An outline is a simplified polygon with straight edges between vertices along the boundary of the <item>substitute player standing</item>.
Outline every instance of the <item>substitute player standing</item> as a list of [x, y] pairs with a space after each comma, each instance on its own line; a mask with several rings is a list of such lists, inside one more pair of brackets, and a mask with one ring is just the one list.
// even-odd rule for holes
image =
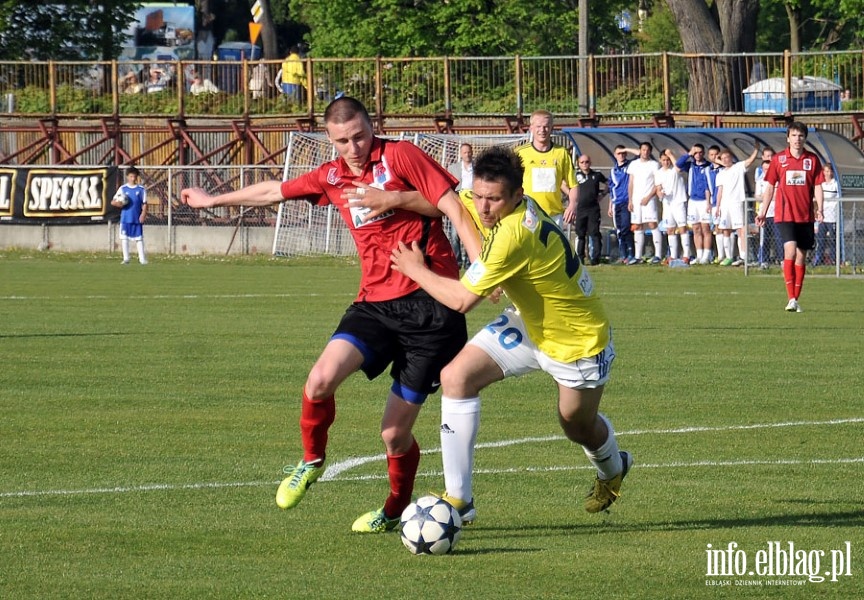
[[442, 373], [442, 455], [446, 487], [444, 498], [460, 511], [473, 508], [472, 475], [475, 439], [479, 427], [480, 391], [496, 381], [542, 369], [557, 381], [559, 422], [569, 440], [579, 444], [597, 470], [595, 483], [585, 502], [585, 509], [592, 514], [606, 509], [619, 497], [621, 483], [633, 463], [629, 452], [620, 451], [610, 422], [597, 411], [615, 354], [609, 322], [590, 275], [574, 254], [565, 235], [522, 189], [522, 166], [517, 156], [509, 149], [494, 147], [481, 154], [475, 163], [473, 200], [482, 228], [487, 231], [480, 256], [458, 281], [441, 277], [426, 266], [422, 252], [416, 242], [409, 247], [402, 243], [393, 252], [393, 265], [448, 307], [466, 313], [501, 286], [515, 305], [478, 332]]
[[[767, 185], [756, 222], [760, 227], [764, 226], [769, 205], [776, 199], [774, 220], [783, 245], [783, 271], [788, 300], [785, 310], [789, 312], [803, 312], [798, 302], [806, 271], [806, 251], [814, 248], [814, 221], [822, 222], [824, 176], [821, 161], [817, 155], [805, 149], [808, 132], [806, 124], [792, 121], [787, 128], [787, 148], [773, 157], [764, 178]], [[813, 207], [814, 199], [816, 204], [815, 215]]]
[[[381, 434], [386, 450], [390, 492], [382, 507], [362, 515], [352, 525], [353, 532], [380, 533], [394, 529], [404, 508], [409, 504], [421, 453], [411, 429], [427, 396], [437, 390], [441, 368], [459, 352], [467, 338], [464, 316], [436, 301], [411, 280], [390, 268], [390, 252], [399, 240], [417, 240], [431, 269], [443, 278], [456, 280], [459, 272], [452, 249], [443, 228], [441, 214], [446, 214], [458, 231], [471, 258], [479, 254], [479, 237], [454, 190], [457, 181], [420, 149], [408, 142], [395, 142], [376, 137], [366, 108], [354, 98], [342, 97], [330, 103], [323, 114], [327, 133], [339, 157], [294, 180], [258, 183], [236, 191], [212, 197], [199, 189], [183, 189], [181, 199], [192, 207], [235, 206], [268, 206], [291, 198], [337, 207], [357, 246], [362, 272], [359, 292], [309, 374], [303, 390], [300, 426], [304, 456], [295, 466], [284, 468], [287, 476], [277, 490], [276, 504], [286, 510], [299, 504], [309, 487], [324, 474], [328, 431], [336, 416], [335, 391], [348, 376], [360, 369], [372, 380], [390, 366], [392, 382], [381, 423]], [[410, 210], [388, 210], [379, 214], [342, 198], [381, 195], [382, 191], [410, 191], [420, 202]]]

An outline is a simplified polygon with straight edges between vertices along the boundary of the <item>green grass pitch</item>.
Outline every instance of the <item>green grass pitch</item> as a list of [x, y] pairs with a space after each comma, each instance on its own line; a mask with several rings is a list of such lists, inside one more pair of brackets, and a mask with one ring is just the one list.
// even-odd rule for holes
[[[396, 533], [366, 537], [349, 532], [353, 518], [382, 504], [387, 487], [378, 428], [389, 377], [370, 382], [355, 374], [337, 394], [337, 420], [331, 431], [328, 464], [344, 468], [314, 486], [296, 509], [283, 513], [273, 502], [282, 467], [299, 459], [299, 396], [306, 374], [356, 291], [359, 267], [347, 261], [153, 257], [150, 266], [121, 266], [117, 257], [3, 252], [0, 261], [0, 598], [296, 598], [310, 599], [455, 598], [864, 598], [864, 410], [861, 397], [864, 380], [864, 280], [811, 274], [805, 282], [801, 314], [786, 314], [784, 286], [777, 271], [744, 277], [740, 269], [601, 266], [591, 270], [613, 321], [617, 357], [602, 406], [637, 461], [609, 514], [589, 515], [580, 506], [594, 476], [581, 450], [563, 439], [555, 416], [554, 384], [543, 373], [499, 383], [484, 394], [475, 483], [478, 518], [449, 557], [414, 557], [403, 548]], [[415, 429], [423, 454], [416, 492], [442, 489], [438, 433], [440, 399], [430, 398]], [[762, 575], [768, 551], [790, 553], [797, 575]], [[468, 317], [470, 334], [496, 315], [496, 306], [486, 303]], [[724, 577], [707, 573], [722, 557], [744, 572]], [[832, 569], [832, 561], [849, 560], [834, 581], [809, 581]]]

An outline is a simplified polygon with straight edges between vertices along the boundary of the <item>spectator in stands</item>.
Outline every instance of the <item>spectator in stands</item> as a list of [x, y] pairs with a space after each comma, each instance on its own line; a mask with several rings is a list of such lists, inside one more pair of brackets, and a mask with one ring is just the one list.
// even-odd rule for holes
[[[687, 224], [687, 198], [686, 187], [679, 169], [675, 165], [676, 159], [671, 150], [667, 148], [660, 155], [660, 168], [655, 174], [655, 182], [657, 190], [657, 195], [661, 200], [663, 225], [665, 229], [668, 242], [670, 260], [675, 260], [680, 258], [689, 263], [691, 250]], [[679, 255], [679, 237], [683, 253]]]
[[192, 83], [190, 87], [190, 91], [193, 95], [197, 95], [205, 93], [218, 93], [218, 87], [209, 79], [202, 79], [201, 74], [196, 71], [193, 74], [192, 79]]
[[518, 147], [516, 151], [524, 166], [524, 180], [523, 185], [525, 194], [534, 199], [547, 214], [561, 227], [563, 223], [564, 206], [562, 200], [562, 192], [571, 204], [576, 202], [576, 180], [570, 153], [566, 148], [554, 144], [552, 139], [553, 115], [547, 110], [536, 110], [530, 117], [529, 126], [531, 141]]
[[[201, 189], [182, 189], [181, 200], [194, 208], [221, 206], [267, 207], [290, 199], [337, 207], [356, 244], [362, 267], [358, 294], [308, 375], [302, 394], [300, 431], [304, 455], [295, 467], [285, 467], [287, 475], [275, 494], [279, 508], [294, 508], [324, 472], [329, 430], [336, 413], [335, 391], [351, 374], [362, 370], [371, 380], [389, 368], [393, 379], [379, 430], [386, 449], [390, 491], [382, 507], [360, 516], [351, 527], [354, 532], [382, 533], [398, 527], [400, 514], [410, 502], [421, 452], [411, 430], [425, 399], [440, 387], [440, 371], [462, 348], [468, 339], [464, 315], [439, 303], [408, 278], [391, 268], [390, 255], [399, 242], [422, 242], [429, 266], [434, 272], [455, 280], [459, 272], [441, 221], [442, 212], [454, 223], [472, 259], [480, 253], [479, 235], [453, 188], [457, 182], [427, 154], [409, 142], [388, 140], [374, 136], [371, 118], [363, 104], [347, 95], [330, 103], [324, 112], [325, 127], [339, 157], [293, 180], [262, 182], [212, 197]], [[417, 204], [383, 211], [362, 204], [363, 200], [400, 193], [415, 199]]]
[[[806, 252], [814, 247], [814, 223], [823, 221], [823, 189], [824, 175], [819, 157], [805, 148], [808, 131], [805, 123], [793, 122], [787, 126], [787, 148], [774, 156], [765, 175], [766, 187], [760, 212], [756, 218], [756, 225], [764, 226], [767, 212], [772, 202], [776, 200], [775, 220], [782, 238], [784, 252], [783, 271], [788, 300], [785, 310], [789, 312], [803, 312], [798, 302], [806, 272]], [[814, 199], [816, 204], [815, 213], [813, 207]]]
[[838, 200], [840, 196], [838, 183], [831, 165], [826, 163], [823, 168], [824, 181], [821, 186], [823, 191], [823, 220], [817, 225], [815, 249], [812, 259], [812, 265], [816, 266], [821, 264], [830, 265], [835, 264], [836, 256], [836, 244], [838, 213], [840, 209]]
[[[576, 189], [577, 201], [569, 204], [564, 213], [564, 222], [573, 223], [577, 239], [576, 254], [584, 264], [599, 265], [602, 248], [602, 237], [600, 232], [601, 214], [600, 202], [607, 193], [607, 187], [608, 181], [605, 175], [591, 168], [591, 159], [589, 155], [583, 153], [577, 160], [578, 168], [576, 175], [577, 185]], [[586, 263], [586, 248], [589, 255]]]
[[662, 260], [662, 236], [658, 229], [658, 213], [656, 199], [656, 193], [655, 174], [661, 165], [652, 157], [653, 145], [648, 141], [640, 143], [639, 157], [631, 162], [627, 168], [629, 178], [628, 191], [631, 225], [634, 235], [635, 256], [637, 261], [641, 261], [644, 253], [646, 229], [650, 231], [654, 248], [654, 255], [648, 261], [652, 264], [660, 264]]
[[145, 86], [147, 93], [152, 93], [164, 91], [169, 81], [167, 74], [161, 68], [155, 67], [151, 67], [149, 70], [148, 80]]
[[269, 91], [274, 85], [271, 80], [267, 65], [262, 62], [258, 62], [253, 68], [250, 77], [249, 84], [249, 88], [252, 98], [257, 99], [267, 97]]
[[300, 49], [299, 45], [294, 45], [289, 49], [289, 53], [284, 60], [282, 64], [280, 79], [282, 91], [288, 100], [301, 106], [305, 101], [305, 97], [306, 75], [302, 59], [300, 55]]
[[687, 153], [678, 158], [675, 164], [680, 171], [686, 174], [688, 202], [687, 207], [687, 224], [692, 232], [696, 254], [694, 264], [708, 264], [711, 260], [711, 251], [712, 247], [710, 194], [708, 176], [711, 166], [705, 158], [705, 150], [703, 145], [698, 143], [693, 145]]
[[137, 74], [132, 70], [128, 70], [120, 80], [120, 92], [123, 94], [136, 94], [141, 92], [143, 88], [139, 80]]
[[[726, 258], [720, 264], [724, 266], [738, 266], [743, 265], [747, 257], [748, 247], [746, 225], [746, 184], [745, 179], [747, 170], [757, 157], [760, 147], [757, 141], [750, 156], [742, 161], [734, 162], [734, 156], [731, 150], [727, 148], [721, 151], [720, 158], [724, 168], [719, 171], [716, 179], [717, 201], [715, 212], [718, 217], [718, 244], [723, 243]], [[737, 231], [738, 258], [733, 260], [732, 231]]]
[[609, 185], [610, 201], [608, 216], [612, 218], [614, 223], [619, 251], [619, 262], [623, 264], [634, 264], [638, 262], [635, 256], [633, 232], [631, 228], [629, 205], [629, 177], [627, 169], [632, 159], [627, 158], [628, 153], [638, 155], [638, 149], [627, 148], [622, 145], [617, 145], [614, 150], [615, 163], [610, 172]]
[[[460, 159], [456, 162], [449, 165], [448, 170], [459, 182], [455, 190], [461, 193], [462, 191], [471, 192], [473, 185], [473, 146], [466, 142], [461, 144], [459, 149]], [[451, 224], [449, 227], [449, 235], [459, 267], [467, 266], [468, 259], [457, 233]]]

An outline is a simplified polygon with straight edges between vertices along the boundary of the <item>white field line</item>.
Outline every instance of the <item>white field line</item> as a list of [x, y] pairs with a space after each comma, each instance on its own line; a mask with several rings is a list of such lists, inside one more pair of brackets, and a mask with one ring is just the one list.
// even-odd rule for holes
[[[14, 498], [81, 495], [88, 494], [119, 494], [154, 491], [208, 490], [215, 489], [269, 486], [278, 484], [279, 480], [271, 481], [194, 483], [186, 484], [149, 484], [145, 485], [61, 490], [39, 490], [8, 492], [0, 492], [0, 498]], [[847, 464], [864, 464], [864, 457], [829, 459], [801, 459], [702, 461], [658, 463], [639, 463], [639, 469], [757, 466], [818, 465]], [[693, 427], [653, 430], [637, 430], [626, 432], [616, 432], [616, 436], [639, 435], [665, 435], [698, 432], [722, 432], [785, 427], [824, 426], [864, 423], [864, 418], [849, 418], [826, 421], [805, 421], [725, 426]], [[328, 466], [328, 470], [319, 481], [360, 481], [386, 479], [386, 474], [351, 476], [339, 477], [342, 473], [367, 463], [386, 460], [385, 454], [348, 459]], [[594, 469], [589, 464], [580, 466], [520, 467], [476, 470], [481, 474], [497, 474], [533, 472], [540, 473]], [[548, 436], [544, 437], [531, 437], [478, 444], [476, 448], [498, 448], [521, 444], [564, 440], [564, 436]], [[418, 477], [439, 477], [444, 474], [440, 471], [418, 473]], [[424, 450], [423, 454], [440, 454], [440, 447]]]

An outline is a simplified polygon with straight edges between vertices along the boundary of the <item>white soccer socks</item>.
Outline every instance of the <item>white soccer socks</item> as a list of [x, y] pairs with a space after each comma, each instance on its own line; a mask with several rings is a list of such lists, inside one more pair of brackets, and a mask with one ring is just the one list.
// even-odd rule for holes
[[480, 422], [480, 398], [454, 399], [442, 395], [441, 404], [441, 423], [440, 434], [446, 491], [449, 496], [468, 502], [473, 499], [472, 476], [474, 457], [474, 447]]
[[601, 480], [610, 480], [620, 473], [623, 469], [623, 465], [614, 431], [611, 422], [603, 415], [598, 413], [598, 417], [606, 424], [608, 432], [608, 436], [606, 440], [600, 447], [593, 451], [583, 446], [583, 450], [591, 463], [597, 468], [598, 476]]

